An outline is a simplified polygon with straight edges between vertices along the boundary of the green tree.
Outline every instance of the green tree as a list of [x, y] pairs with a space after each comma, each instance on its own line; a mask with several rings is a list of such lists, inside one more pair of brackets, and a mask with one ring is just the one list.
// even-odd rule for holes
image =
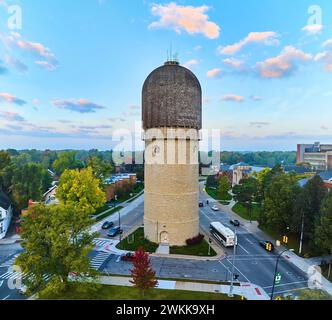
[[11, 157], [9, 153], [5, 151], [0, 151], [0, 190], [4, 190], [6, 192], [10, 184], [9, 182], [8, 184], [8, 170], [11, 164]]
[[332, 192], [330, 192], [325, 198], [322, 204], [321, 211], [321, 215], [319, 219], [316, 224], [315, 231], [315, 242], [317, 247], [321, 249], [323, 253], [328, 254], [332, 254]]
[[[48, 292], [55, 293], [63, 291], [68, 287], [68, 277], [70, 273], [74, 273], [79, 278], [85, 279], [94, 275], [90, 268], [90, 264], [88, 254], [93, 248], [92, 240], [96, 236], [88, 232], [93, 222], [85, 212], [81, 211], [74, 205], [65, 205], [61, 204], [56, 206], [35, 205], [30, 208], [22, 223], [21, 244], [24, 250], [16, 260], [16, 264], [20, 266], [23, 272], [31, 275], [27, 280], [28, 292], [44, 290]], [[51, 276], [51, 281], [47, 284], [44, 278], [45, 274]]]
[[105, 193], [101, 187], [99, 179], [95, 178], [91, 168], [89, 167], [86, 169], [78, 170], [65, 170], [63, 174], [61, 175], [57, 192], [57, 198], [65, 204], [71, 204], [76, 205], [78, 209], [88, 213], [88, 214], [92, 214], [99, 208], [104, 205], [106, 201], [106, 197]]
[[228, 200], [230, 196], [228, 192], [231, 190], [231, 186], [229, 182], [227, 177], [226, 176], [222, 176], [219, 178], [218, 185], [218, 190], [217, 188], [218, 195], [221, 200]]
[[257, 180], [253, 177], [249, 177], [249, 178], [241, 180], [239, 185], [234, 186], [233, 188], [233, 192], [235, 196], [235, 200], [242, 204], [243, 206], [247, 208], [248, 215], [250, 216], [251, 210], [252, 212], [253, 207], [252, 203], [257, 197], [259, 188], [259, 184]]
[[41, 165], [36, 164], [32, 163], [28, 163], [21, 166], [15, 166], [13, 170], [12, 183], [11, 189], [12, 193], [12, 197], [16, 206], [19, 210], [27, 207], [29, 200], [40, 201], [44, 192], [48, 189], [50, 185], [51, 179], [47, 170], [43, 169]]
[[88, 162], [88, 167], [91, 167], [94, 174], [96, 178], [101, 179], [105, 178], [106, 176], [110, 175], [113, 170], [111, 163], [109, 163], [101, 159], [100, 157], [96, 156], [90, 156]]
[[330, 295], [324, 291], [315, 289], [304, 289], [306, 290], [302, 290], [299, 295], [300, 300], [332, 300], [332, 299], [331, 295]]
[[259, 222], [263, 225], [273, 230], [280, 232], [285, 232], [293, 226], [293, 218], [296, 213], [296, 209], [295, 205], [298, 192], [300, 192], [301, 188], [297, 182], [296, 175], [292, 174], [280, 174], [273, 177], [267, 189], [263, 209], [264, 209]]
[[82, 161], [77, 160], [76, 155], [78, 154], [74, 151], [69, 151], [67, 152], [61, 153], [58, 158], [53, 163], [53, 167], [56, 173], [60, 175], [67, 169], [80, 169], [84, 167]]

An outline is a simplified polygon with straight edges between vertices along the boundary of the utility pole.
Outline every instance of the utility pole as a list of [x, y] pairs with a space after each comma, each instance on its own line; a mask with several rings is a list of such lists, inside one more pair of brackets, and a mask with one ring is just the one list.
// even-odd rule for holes
[[300, 239], [299, 254], [303, 253], [302, 252], [303, 241], [304, 231], [304, 210], [302, 209], [303, 210], [302, 215], [302, 219], [301, 234]]
[[233, 295], [234, 279], [235, 263], [236, 250], [237, 242], [237, 236], [236, 229], [233, 231], [235, 231], [234, 234], [235, 234], [234, 239], [233, 256], [232, 267], [231, 282], [230, 291], [228, 296], [231, 297], [235, 296]]

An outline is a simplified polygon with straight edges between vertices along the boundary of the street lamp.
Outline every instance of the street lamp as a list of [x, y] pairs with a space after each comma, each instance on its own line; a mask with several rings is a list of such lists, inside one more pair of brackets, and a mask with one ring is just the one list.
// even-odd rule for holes
[[237, 241], [237, 237], [236, 228], [234, 231], [234, 239], [233, 256], [232, 269], [231, 282], [230, 291], [228, 296], [231, 297], [235, 296], [233, 295], [234, 279], [235, 260], [236, 252]]
[[285, 250], [281, 252], [278, 256], [276, 264], [275, 271], [274, 275], [273, 282], [272, 290], [270, 300], [273, 300], [274, 291], [275, 289], [275, 285], [277, 273], [279, 261], [281, 257], [284, 253], [288, 251], [293, 252], [294, 252], [294, 249], [285, 249]]

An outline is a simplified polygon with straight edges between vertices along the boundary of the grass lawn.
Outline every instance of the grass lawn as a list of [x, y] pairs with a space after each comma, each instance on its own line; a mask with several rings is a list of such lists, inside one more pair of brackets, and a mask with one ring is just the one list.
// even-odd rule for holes
[[96, 212], [92, 215], [95, 216], [102, 213], [103, 212], [109, 209], [110, 209], [110, 207], [106, 205], [103, 206], [96, 210]]
[[[208, 250], [209, 246], [207, 241], [204, 239], [201, 243], [196, 245], [190, 246], [174, 246], [170, 248], [170, 253], [173, 254], [187, 255], [200, 256], [204, 256], [208, 257]], [[214, 251], [212, 247], [211, 248], [210, 255], [211, 257], [216, 256], [217, 253]]]
[[[246, 207], [239, 203], [238, 203], [233, 206], [232, 210], [237, 214], [244, 219], [249, 220], [250, 220], [250, 216], [248, 212]], [[257, 205], [253, 204], [253, 209], [251, 214], [252, 216], [252, 221], [257, 221], [260, 213], [260, 209], [259, 205]]]
[[220, 198], [216, 189], [208, 188], [205, 189], [205, 190], [209, 196], [216, 200], [217, 200], [222, 203], [222, 201], [228, 201], [232, 200], [232, 196], [229, 194], [225, 195], [225, 197], [221, 198]]
[[143, 247], [144, 248], [146, 252], [154, 253], [157, 249], [159, 245], [148, 240], [144, 237], [144, 228], [139, 228], [130, 235], [121, 241], [117, 246], [118, 249], [132, 251], [136, 251], [139, 247]]
[[88, 289], [90, 285], [85, 284], [82, 290], [82, 284], [76, 284], [72, 283], [66, 291], [58, 295], [47, 297], [42, 296], [41, 299], [68, 300], [240, 300], [241, 296], [236, 296], [233, 298], [229, 298], [228, 295], [217, 293], [194, 292], [190, 291], [172, 290], [152, 289], [145, 293], [144, 298], [138, 289], [132, 287], [101, 285], [95, 285], [95, 288]]
[[102, 220], [111, 215], [112, 215], [117, 212], [123, 208], [122, 206], [119, 206], [115, 208], [96, 218], [97, 223], [98, 222]]

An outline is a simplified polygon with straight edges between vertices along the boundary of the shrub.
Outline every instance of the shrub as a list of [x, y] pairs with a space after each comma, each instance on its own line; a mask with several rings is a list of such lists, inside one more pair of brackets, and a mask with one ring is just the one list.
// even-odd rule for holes
[[186, 244], [189, 246], [191, 246], [199, 244], [203, 241], [204, 237], [204, 235], [201, 234], [197, 235], [197, 236], [190, 239], [188, 239], [186, 240]]

